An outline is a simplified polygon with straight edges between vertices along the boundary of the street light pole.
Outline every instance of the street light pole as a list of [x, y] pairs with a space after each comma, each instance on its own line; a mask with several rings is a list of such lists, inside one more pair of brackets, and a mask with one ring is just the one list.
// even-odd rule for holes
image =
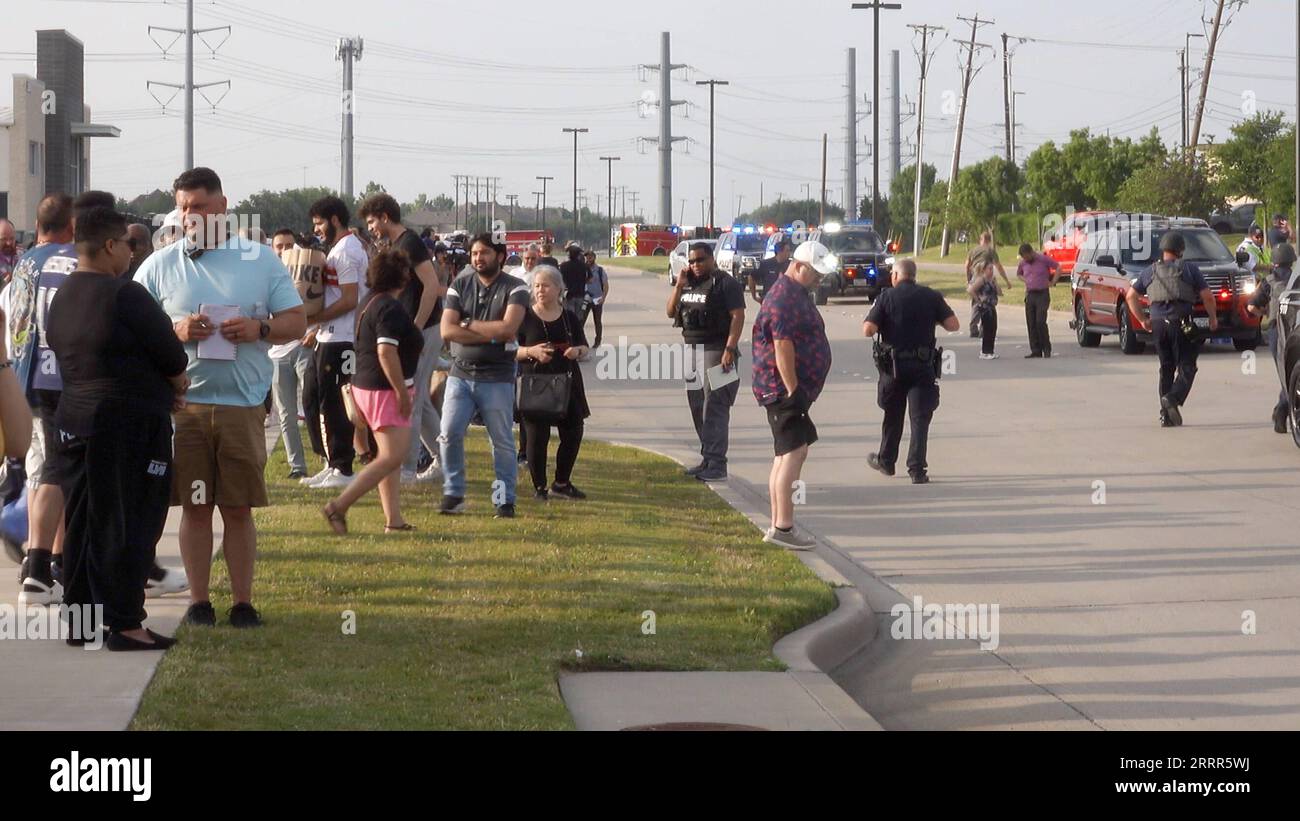
[[708, 227], [713, 229], [715, 216], [714, 211], [715, 196], [714, 183], [714, 144], [715, 140], [714, 121], [714, 93], [717, 85], [729, 85], [729, 81], [715, 80], [697, 81], [695, 85], [708, 85], [710, 97], [710, 136], [709, 177], [710, 181], [709, 198]]
[[609, 256], [613, 258], [613, 243], [612, 226], [613, 204], [612, 173], [612, 162], [621, 160], [621, 157], [601, 156], [599, 160], [607, 162], [607, 168], [608, 176], [607, 183], [608, 203], [609, 203], [607, 220], [608, 224], [608, 228], [607, 232], [610, 245], [609, 252]]
[[874, 36], [873, 57], [873, 90], [872, 107], [873, 127], [872, 150], [873, 181], [871, 195], [871, 217], [873, 226], [877, 225], [877, 193], [879, 189], [879, 157], [881, 152], [878, 150], [879, 136], [879, 84], [880, 17], [879, 13], [881, 9], [899, 10], [903, 7], [898, 3], [883, 3], [877, 0], [869, 3], [852, 3], [852, 9], [869, 9], [873, 11], [874, 22], [873, 31]]
[[563, 132], [573, 134], [574, 143], [573, 164], [573, 189], [574, 193], [573, 202], [574, 211], [573, 218], [573, 241], [577, 241], [578, 237], [578, 190], [577, 177], [578, 155], [578, 135], [581, 133], [588, 133], [588, 128], [562, 128]]

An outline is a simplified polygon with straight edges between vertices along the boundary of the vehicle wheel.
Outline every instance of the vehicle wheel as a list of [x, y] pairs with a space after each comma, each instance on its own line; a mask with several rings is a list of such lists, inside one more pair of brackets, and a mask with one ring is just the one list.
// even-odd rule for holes
[[1233, 339], [1234, 348], [1239, 352], [1250, 351], [1254, 351], [1261, 343], [1260, 335], [1246, 339]]
[[1288, 383], [1290, 420], [1290, 429], [1293, 441], [1300, 448], [1300, 363], [1291, 368]]
[[1086, 329], [1086, 310], [1082, 300], [1076, 301], [1076, 332], [1077, 340], [1080, 346], [1086, 348], [1094, 348], [1100, 346], [1101, 335], [1095, 332], [1091, 332]]
[[1137, 338], [1135, 331], [1131, 324], [1130, 311], [1122, 302], [1119, 307], [1120, 314], [1119, 331], [1119, 339], [1121, 351], [1127, 355], [1135, 355], [1143, 353], [1145, 349], [1145, 344]]
[[652, 256], [667, 256], [667, 252], [662, 248], [656, 248], [653, 252]]
[[822, 286], [816, 290], [815, 303], [817, 305], [827, 305], [829, 298], [829, 288]]

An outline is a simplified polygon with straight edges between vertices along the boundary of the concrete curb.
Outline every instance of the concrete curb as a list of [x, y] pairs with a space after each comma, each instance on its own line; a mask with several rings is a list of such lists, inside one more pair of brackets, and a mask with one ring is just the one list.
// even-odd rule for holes
[[[882, 726], [833, 681], [829, 673], [872, 644], [876, 636], [876, 616], [865, 597], [830, 561], [837, 551], [819, 539], [814, 551], [791, 551], [821, 579], [835, 588], [838, 605], [830, 614], [779, 639], [773, 647], [774, 654], [789, 668], [789, 672], [832, 718], [847, 730], [883, 730]], [[762, 532], [768, 515], [766, 501], [748, 483], [733, 477], [728, 483], [708, 485], [723, 501], [746, 517]], [[640, 445], [611, 440], [609, 444], [633, 448], [677, 461], [668, 455]]]

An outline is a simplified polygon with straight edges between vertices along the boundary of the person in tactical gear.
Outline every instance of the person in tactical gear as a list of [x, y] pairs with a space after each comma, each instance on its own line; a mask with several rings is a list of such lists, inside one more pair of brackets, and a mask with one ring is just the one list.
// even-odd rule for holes
[[[1187, 244], [1181, 232], [1174, 230], [1166, 233], [1160, 240], [1161, 260], [1142, 271], [1126, 293], [1127, 308], [1143, 329], [1153, 334], [1160, 363], [1159, 389], [1161, 427], [1182, 426], [1181, 406], [1186, 403], [1196, 375], [1198, 351], [1192, 313], [1198, 299], [1205, 307], [1210, 332], [1218, 331], [1218, 320], [1214, 296], [1196, 264], [1181, 260]], [[1140, 300], [1141, 295], [1150, 300], [1150, 316], [1143, 318]]]
[[943, 350], [936, 347], [935, 326], [940, 325], [949, 332], [959, 331], [959, 321], [940, 293], [916, 283], [916, 265], [913, 259], [902, 259], [893, 267], [891, 275], [892, 286], [881, 294], [864, 323], [864, 336], [881, 336], [876, 344], [875, 357], [880, 376], [878, 387], [878, 403], [884, 413], [880, 451], [868, 455], [868, 466], [887, 476], [893, 476], [903, 429], [904, 411], [910, 412], [911, 436], [907, 464], [913, 485], [929, 482], [926, 459], [929, 425], [939, 402], [939, 380]]
[[[738, 394], [739, 382], [733, 378], [739, 355], [738, 343], [745, 321], [744, 291], [738, 279], [717, 272], [712, 249], [706, 242], [691, 244], [688, 251], [688, 266], [678, 278], [667, 303], [667, 314], [682, 331], [684, 341], [691, 349], [687, 371], [687, 397], [695, 428], [700, 441], [701, 464], [686, 470], [686, 474], [705, 482], [726, 481], [730, 410]], [[727, 380], [725, 384], [713, 385], [706, 371], [719, 366]]]
[[[1272, 269], [1260, 283], [1247, 308], [1251, 314], [1262, 317], [1261, 326], [1266, 332], [1270, 351], [1276, 360], [1277, 347], [1283, 340], [1279, 340], [1277, 320], [1279, 313], [1279, 304], [1282, 294], [1294, 287], [1291, 281], [1297, 257], [1296, 249], [1290, 243], [1282, 243], [1272, 250]], [[1287, 389], [1283, 386], [1272, 414], [1275, 433], [1284, 434], [1288, 432], [1289, 403]]]

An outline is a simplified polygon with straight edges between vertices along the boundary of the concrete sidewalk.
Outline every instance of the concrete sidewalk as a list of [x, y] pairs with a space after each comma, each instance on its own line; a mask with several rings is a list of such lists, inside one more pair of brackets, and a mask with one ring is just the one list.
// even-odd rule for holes
[[[0, 721], [0, 730], [126, 730], [163, 654], [159, 652], [110, 652], [102, 647], [96, 650], [69, 647], [60, 639], [32, 640], [0, 640]], [[189, 601], [187, 592], [146, 600], [147, 626], [165, 635], [173, 635]], [[181, 509], [172, 508], [158, 551], [158, 562], [166, 567], [181, 567], [177, 531]], [[0, 605], [17, 606], [19, 587], [15, 582], [18, 570], [8, 558], [0, 557]]]

